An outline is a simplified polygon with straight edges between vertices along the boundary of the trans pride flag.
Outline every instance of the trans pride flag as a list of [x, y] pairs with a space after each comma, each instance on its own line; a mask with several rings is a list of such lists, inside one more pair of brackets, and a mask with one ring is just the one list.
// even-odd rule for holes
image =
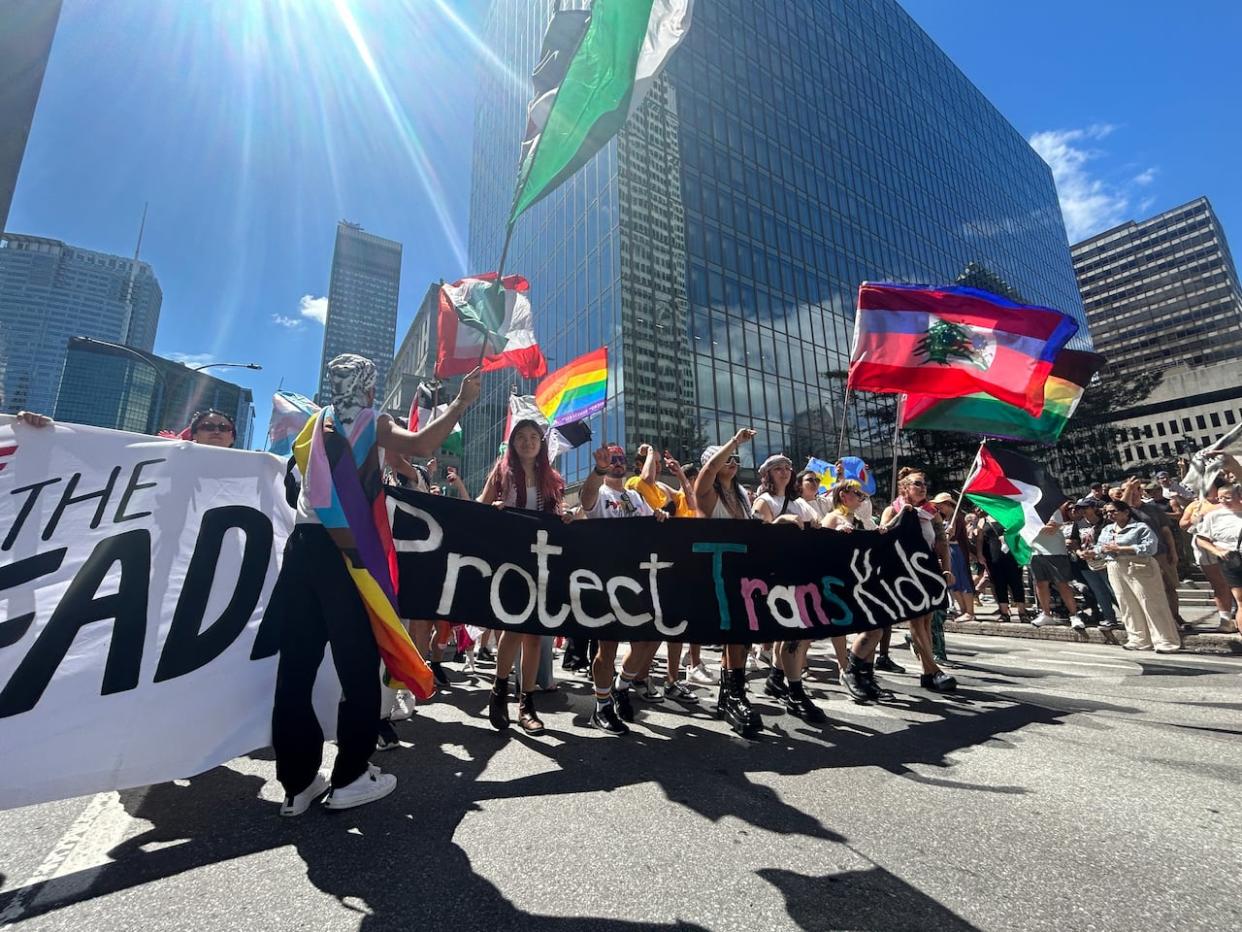
[[268, 452], [286, 457], [292, 452], [293, 441], [305, 426], [308, 419], [319, 410], [319, 406], [309, 399], [297, 393], [285, 391], [277, 391], [272, 397], [272, 412], [269, 424], [268, 437]]
[[1044, 406], [1046, 382], [1058, 353], [1079, 328], [1075, 319], [1049, 308], [1018, 304], [995, 294], [963, 286], [932, 286], [863, 282], [859, 290], [848, 383], [849, 389], [885, 393], [907, 393], [939, 398], [951, 398], [983, 392], [1038, 417]]

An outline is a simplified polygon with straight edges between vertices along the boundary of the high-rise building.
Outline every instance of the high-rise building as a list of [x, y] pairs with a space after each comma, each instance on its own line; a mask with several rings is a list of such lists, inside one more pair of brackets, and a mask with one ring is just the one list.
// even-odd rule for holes
[[1153, 462], [1171, 467], [1177, 456], [1211, 443], [1242, 419], [1242, 368], [1242, 291], [1224, 232], [1206, 196], [1139, 222], [1130, 221], [1072, 246], [1075, 271], [1097, 348], [1108, 360], [1103, 377], [1123, 388], [1144, 373], [1160, 372], [1163, 380], [1145, 397], [1134, 397], [1134, 406], [1112, 412], [1114, 420], [1129, 433], [1119, 452], [1121, 467]]
[[358, 224], [341, 221], [337, 227], [328, 298], [328, 305], [320, 370], [318, 401], [322, 404], [330, 403], [330, 390], [327, 382], [326, 363], [341, 353], [353, 353], [371, 359], [377, 367], [376, 399], [384, 399], [387, 374], [393, 358], [402, 254], [402, 244], [365, 232]]
[[[1051, 171], [1020, 135], [893, 0], [720, 0], [696, 4], [690, 33], [642, 106], [619, 134], [572, 178], [518, 219], [504, 270], [528, 277], [537, 335], [553, 368], [603, 344], [611, 350], [609, 398], [601, 437], [658, 444], [687, 459], [749, 424], [759, 432], [743, 463], [751, 467], [775, 450], [795, 457], [835, 454], [857, 287], [864, 280], [949, 283], [968, 269], [1002, 278], [1031, 302], [1060, 308], [1084, 324], [1072, 346], [1090, 347]], [[476, 99], [470, 227], [471, 273], [493, 269], [501, 252], [529, 93], [511, 75], [531, 73], [553, 8], [573, 5], [545, 0], [493, 0], [483, 38], [503, 67], [483, 69]], [[497, 446], [511, 379], [488, 374], [483, 397], [466, 418], [467, 481], [476, 488]], [[850, 403], [848, 447], [878, 464], [887, 462], [892, 436], [875, 419], [892, 401], [864, 394]], [[583, 447], [564, 456], [560, 464], [571, 483], [585, 476], [591, 454]]]
[[0, 6], [0, 129], [0, 208], [0, 233], [5, 230], [11, 204], [61, 8], [61, 0], [5, 0]]
[[76, 337], [69, 339], [54, 415], [57, 420], [153, 435], [164, 429], [180, 433], [197, 411], [213, 408], [232, 416], [237, 429], [236, 446], [249, 448], [253, 424], [253, 399], [251, 390], [167, 359], [123, 345]]
[[54, 407], [69, 338], [80, 336], [121, 343], [149, 352], [153, 348], [162, 302], [162, 291], [150, 266], [145, 262], [71, 246], [57, 240], [17, 234], [0, 234], [0, 410], [10, 413], [25, 409], [49, 413]]

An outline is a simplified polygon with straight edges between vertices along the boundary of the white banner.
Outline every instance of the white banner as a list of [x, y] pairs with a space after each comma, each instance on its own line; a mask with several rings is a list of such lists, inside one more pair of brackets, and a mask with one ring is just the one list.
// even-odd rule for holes
[[[268, 744], [276, 665], [276, 624], [262, 625], [293, 516], [284, 496], [284, 461], [269, 454], [225, 449], [75, 425], [35, 428], [0, 415], [0, 783], [0, 809], [187, 777]], [[334, 709], [332, 699], [317, 695], [321, 708]]]

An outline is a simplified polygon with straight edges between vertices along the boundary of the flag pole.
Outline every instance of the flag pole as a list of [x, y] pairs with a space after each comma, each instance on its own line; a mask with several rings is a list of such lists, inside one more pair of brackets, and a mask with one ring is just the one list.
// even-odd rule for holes
[[847, 416], [849, 404], [851, 396], [851, 387], [847, 378], [844, 395], [841, 418], [841, 427], [837, 451], [836, 461], [840, 462], [843, 456], [845, 447], [844, 448], [847, 430]]
[[957, 498], [952, 516], [949, 523], [950, 531], [954, 525], [965, 495], [965, 490], [976, 473], [976, 466], [979, 464], [982, 451], [986, 443], [986, 438], [981, 440], [979, 449], [976, 453], [974, 458], [968, 471], [961, 490]]
[[895, 420], [894, 432], [892, 440], [892, 449], [893, 447], [890, 474], [891, 472], [890, 487], [890, 502], [896, 498], [897, 490], [897, 472], [900, 426], [900, 415], [899, 413]]

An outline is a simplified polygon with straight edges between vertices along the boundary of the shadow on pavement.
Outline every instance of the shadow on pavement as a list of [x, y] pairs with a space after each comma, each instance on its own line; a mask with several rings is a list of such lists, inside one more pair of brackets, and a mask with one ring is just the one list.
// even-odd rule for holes
[[[591, 917], [592, 904], [586, 899], [569, 919], [521, 911], [490, 881], [476, 872], [454, 837], [465, 814], [490, 801], [591, 793], [655, 782], [670, 801], [714, 822], [731, 817], [761, 830], [837, 842], [849, 841], [750, 776], [794, 776], [869, 765], [919, 781], [990, 792], [1022, 793], [1022, 788], [961, 785], [914, 773], [915, 766], [950, 768], [950, 755], [1032, 726], [1057, 724], [1093, 703], [1061, 709], [967, 691], [935, 699], [897, 692], [894, 709], [934, 717], [886, 732], [832, 719], [841, 699], [825, 704], [831, 721], [818, 729], [786, 716], [764, 715], [770, 729], [763, 740], [751, 743], [702, 727], [702, 715], [687, 716], [680, 725], [640, 721], [627, 739], [611, 739], [576, 729], [555, 734], [558, 742], [495, 733], [481, 723], [445, 722], [424, 714], [398, 727], [417, 747], [377, 756], [377, 761], [401, 780], [397, 794], [379, 804], [339, 813], [312, 811], [297, 820], [280, 820], [274, 804], [259, 797], [265, 780], [221, 766], [182, 785], [168, 783], [119, 794], [129, 814], [153, 825], [110, 851], [113, 862], [79, 876], [73, 874], [7, 894], [23, 894], [31, 905], [25, 916], [48, 913], [85, 898], [118, 892], [209, 865], [292, 844], [305, 863], [310, 884], [362, 915], [360, 929], [428, 928], [641, 930], [699, 928], [688, 924], [656, 925]], [[773, 868], [758, 872], [784, 894], [790, 919], [802, 928], [859, 927], [872, 929], [971, 928], [931, 898], [879, 869], [812, 878]], [[511, 741], [519, 741], [559, 766], [504, 782], [478, 780], [494, 755]], [[534, 889], [550, 889], [558, 878], [546, 868], [528, 873], [516, 854], [512, 876]], [[563, 689], [540, 704], [584, 714], [591, 698]], [[454, 690], [448, 700], [477, 712], [482, 692]], [[544, 851], [541, 866], [584, 857], [585, 851]], [[554, 833], [542, 832], [537, 842], [546, 848], [559, 844]]]

